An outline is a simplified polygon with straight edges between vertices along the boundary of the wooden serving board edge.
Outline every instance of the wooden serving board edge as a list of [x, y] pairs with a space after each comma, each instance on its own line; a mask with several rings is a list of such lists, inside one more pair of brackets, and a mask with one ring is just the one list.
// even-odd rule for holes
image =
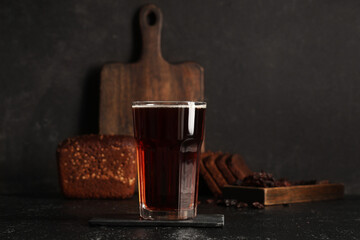
[[281, 187], [268, 188], [254, 187], [236, 186], [228, 185], [224, 186], [223, 191], [223, 196], [226, 198], [234, 198], [246, 202], [260, 202], [266, 205], [272, 205], [292, 203], [308, 202], [317, 201], [337, 199], [343, 198], [344, 194], [344, 185], [336, 183], [330, 183], [328, 184], [300, 185], [299, 186]]

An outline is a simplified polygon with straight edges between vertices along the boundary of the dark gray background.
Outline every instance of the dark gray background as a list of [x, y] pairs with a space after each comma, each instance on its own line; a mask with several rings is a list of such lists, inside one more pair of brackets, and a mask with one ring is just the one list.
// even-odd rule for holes
[[[346, 193], [360, 194], [360, 92], [360, 2], [356, 0], [350, 1], [271, 1], [267, 0], [227, 1], [212, 0], [202, 1], [153, 1], [162, 9], [164, 16], [162, 47], [164, 58], [171, 62], [190, 60], [200, 63], [205, 69], [206, 98], [208, 102], [207, 121], [207, 149], [241, 153], [254, 171], [262, 169], [272, 172], [277, 176], [295, 179], [328, 179], [346, 184]], [[99, 72], [103, 64], [110, 61], [130, 62], [139, 58], [141, 42], [136, 19], [137, 10], [148, 1], [84, 1], [9, 1], [1, 0], [0, 8], [0, 193], [59, 192], [55, 154], [57, 143], [67, 137], [85, 133], [96, 133], [98, 129], [98, 100]]]

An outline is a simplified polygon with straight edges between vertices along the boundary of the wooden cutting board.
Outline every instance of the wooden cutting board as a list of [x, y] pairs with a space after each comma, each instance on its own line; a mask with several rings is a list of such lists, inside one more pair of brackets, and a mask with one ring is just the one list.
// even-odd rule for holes
[[265, 205], [271, 205], [292, 203], [307, 202], [328, 200], [337, 199], [343, 198], [344, 194], [344, 184], [329, 183], [328, 184], [301, 185], [297, 186], [281, 187], [265, 188], [227, 185], [222, 189], [224, 198], [232, 199], [236, 199], [243, 202], [259, 202]]
[[188, 62], [177, 64], [171, 64], [164, 60], [161, 53], [161, 32], [163, 20], [161, 9], [152, 4], [144, 6], [140, 11], [139, 20], [142, 37], [142, 54], [140, 60], [134, 63], [114, 63], [104, 65], [101, 73], [100, 96], [100, 107], [99, 128], [101, 134], [116, 134], [133, 135], [133, 131], [131, 105], [132, 101], [151, 100], [165, 100], [178, 101], [182, 100], [193, 101], [202, 101], [204, 98], [204, 84], [203, 69], [199, 64], [192, 62]]

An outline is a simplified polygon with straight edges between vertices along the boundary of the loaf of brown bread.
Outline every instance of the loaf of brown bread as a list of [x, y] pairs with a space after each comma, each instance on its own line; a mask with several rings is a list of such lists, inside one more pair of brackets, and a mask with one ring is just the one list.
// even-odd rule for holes
[[106, 135], [84, 135], [67, 139], [60, 143], [57, 149], [57, 158], [61, 188], [66, 197], [75, 198], [128, 198], [134, 195], [136, 180], [136, 143], [134, 138], [128, 136]]

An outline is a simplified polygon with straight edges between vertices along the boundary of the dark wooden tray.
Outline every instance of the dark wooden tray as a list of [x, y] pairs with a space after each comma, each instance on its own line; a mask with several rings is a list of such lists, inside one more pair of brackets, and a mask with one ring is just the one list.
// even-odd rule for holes
[[227, 185], [222, 189], [224, 198], [231, 199], [237, 199], [238, 201], [249, 202], [259, 202], [265, 205], [273, 205], [280, 204], [295, 203], [317, 201], [336, 199], [343, 198], [344, 194], [344, 185], [342, 184], [328, 183], [330, 184], [324, 184], [304, 185], [285, 187], [275, 187], [271, 188], [251, 187]]

